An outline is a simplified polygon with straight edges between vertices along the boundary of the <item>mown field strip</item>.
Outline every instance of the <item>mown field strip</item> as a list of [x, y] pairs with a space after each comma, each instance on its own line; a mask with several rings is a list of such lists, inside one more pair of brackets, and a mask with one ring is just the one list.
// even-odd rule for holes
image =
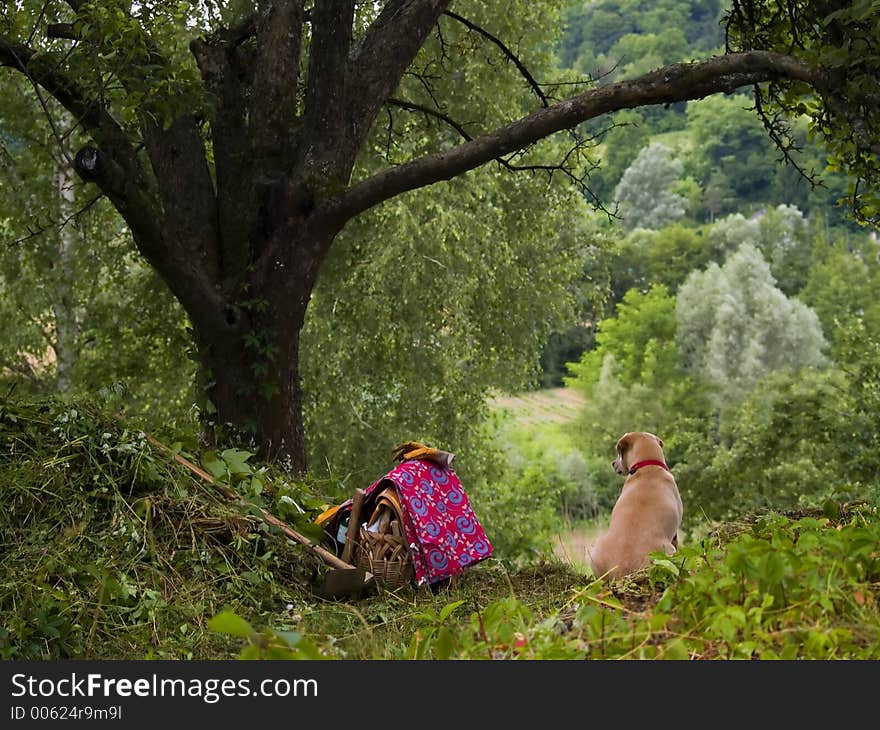
[[559, 423], [565, 423], [574, 420], [584, 403], [584, 397], [574, 389], [562, 387], [518, 394], [496, 397], [491, 402], [492, 406], [510, 411], [524, 425], [546, 422]]

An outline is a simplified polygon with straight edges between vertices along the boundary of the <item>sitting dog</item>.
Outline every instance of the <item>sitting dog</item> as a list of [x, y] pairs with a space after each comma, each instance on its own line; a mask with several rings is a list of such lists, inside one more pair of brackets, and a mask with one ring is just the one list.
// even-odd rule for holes
[[608, 530], [596, 540], [589, 552], [594, 575], [598, 578], [607, 577], [618, 578], [636, 571], [648, 564], [647, 556], [650, 552], [663, 550], [669, 555], [675, 554], [678, 546], [678, 534], [684, 510], [677, 485], [664, 460], [662, 440], [653, 434], [645, 432], [628, 432], [619, 439], [616, 446], [617, 458], [611, 463], [616, 473], [628, 475], [612, 511]]

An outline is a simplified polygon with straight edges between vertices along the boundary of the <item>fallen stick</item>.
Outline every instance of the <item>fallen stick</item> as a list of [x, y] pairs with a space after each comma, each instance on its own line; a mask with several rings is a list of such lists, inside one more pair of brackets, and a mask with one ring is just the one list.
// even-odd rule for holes
[[[327, 564], [338, 569], [348, 570], [357, 567], [342, 560], [334, 554], [322, 547], [314, 543], [307, 537], [295, 531], [281, 520], [263, 508], [259, 508], [264, 521], [276, 527], [289, 538], [310, 549]], [[198, 466], [149, 435], [145, 435], [148, 442], [163, 452], [171, 455], [174, 460], [211, 485], [226, 498], [231, 501], [239, 500], [240, 496], [230, 488], [218, 483], [210, 474]]]

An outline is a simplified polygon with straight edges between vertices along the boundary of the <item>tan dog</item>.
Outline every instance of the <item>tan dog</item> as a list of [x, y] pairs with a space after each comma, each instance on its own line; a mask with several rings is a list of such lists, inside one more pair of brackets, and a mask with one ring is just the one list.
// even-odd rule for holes
[[676, 481], [665, 465], [662, 440], [653, 434], [645, 432], [630, 432], [623, 435], [616, 444], [617, 456], [612, 465], [616, 473], [628, 475], [611, 513], [609, 529], [596, 540], [590, 551], [590, 559], [595, 577], [621, 577], [646, 566], [648, 553], [662, 549], [669, 555], [676, 553], [683, 508]]

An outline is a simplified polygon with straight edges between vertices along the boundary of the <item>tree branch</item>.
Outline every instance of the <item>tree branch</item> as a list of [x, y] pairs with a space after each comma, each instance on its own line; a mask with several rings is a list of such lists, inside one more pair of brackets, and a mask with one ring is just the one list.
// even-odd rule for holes
[[[312, 15], [312, 32], [302, 140], [299, 164], [309, 178], [316, 174], [327, 180], [347, 179], [351, 168], [345, 148], [347, 126], [344, 111], [348, 105], [349, 80], [348, 55], [351, 47], [354, 17], [354, 0], [317, 0]], [[364, 92], [358, 88], [358, 95]]]
[[12, 242], [12, 245], [17, 245], [39, 236], [49, 230], [54, 229], [60, 230], [85, 213], [104, 197], [104, 193], [101, 192], [85, 203], [82, 207], [58, 221], [53, 221], [44, 225], [38, 221], [36, 226], [33, 230], [28, 225], [28, 234], [20, 237]]
[[38, 58], [36, 52], [28, 46], [11, 41], [0, 35], [0, 65], [15, 69], [34, 83], [44, 88], [77, 119], [102, 147], [112, 148], [118, 161], [125, 166], [132, 177], [138, 177], [139, 172], [133, 147], [129, 138], [105, 108], [85, 94], [80, 88], [44, 56]]
[[262, 160], [279, 157], [282, 170], [288, 168], [292, 162], [292, 150], [283, 148], [292, 144], [291, 129], [297, 114], [297, 93], [304, 14], [302, 0], [260, 0], [255, 26], [257, 38], [256, 55], [253, 63], [254, 78], [249, 118], [249, 132], [255, 157]]
[[347, 219], [400, 193], [454, 177], [504, 155], [525, 147], [556, 132], [573, 127], [597, 116], [627, 108], [697, 99], [719, 92], [729, 93], [740, 87], [777, 79], [790, 79], [805, 82], [823, 93], [825, 81], [821, 72], [794, 58], [775, 53], [758, 51], [716, 57], [699, 63], [670, 65], [632, 80], [619, 82], [594, 89], [535, 112], [496, 130], [446, 151], [431, 154], [386, 170], [351, 187], [330, 205], [335, 214]]
[[[598, 135], [587, 139], [574, 138], [572, 146], [559, 163], [553, 164], [538, 164], [518, 165], [503, 157], [497, 157], [496, 161], [511, 172], [544, 172], [550, 180], [557, 172], [568, 178], [593, 204], [598, 209], [604, 212], [610, 217], [615, 217], [615, 213], [606, 209], [603, 203], [589, 186], [587, 181], [590, 173], [599, 166], [596, 162], [591, 162], [588, 169], [578, 176], [568, 168], [570, 158], [579, 156], [584, 148], [595, 146], [597, 137], [606, 134], [608, 130], [605, 130]], [[444, 113], [434, 108], [402, 100], [392, 98], [387, 101], [387, 105], [422, 114], [438, 119], [453, 128], [467, 141], [474, 139], [462, 125]], [[392, 130], [389, 123], [389, 137]]]
[[[82, 179], [95, 183], [110, 200], [129, 226], [138, 249], [166, 280], [176, 295], [188, 310], [209, 311], [219, 297], [211, 281], [206, 281], [201, 261], [193, 258], [190, 251], [175, 250], [164, 237], [162, 209], [152, 193], [132, 142], [104, 107], [89, 97], [51, 62], [51, 57], [42, 54], [38, 56], [33, 49], [0, 36], [0, 65], [15, 69], [46, 90], [76, 118], [92, 136], [99, 147], [86, 147], [77, 152], [74, 167]], [[167, 134], [176, 137], [180, 132], [172, 125]], [[210, 208], [195, 216], [210, 214]]]
[[796, 152], [800, 151], [789, 133], [787, 124], [781, 116], [781, 112], [773, 115], [773, 117], [769, 116], [764, 106], [764, 98], [760, 85], [756, 84], [753, 91], [755, 103], [755, 110], [769, 136], [782, 156], [782, 160], [793, 167], [797, 172], [812, 188], [822, 183], [817, 180], [814, 172], [807, 173], [794, 157], [792, 151]]
[[464, 25], [470, 30], [479, 34], [497, 46], [508, 59], [513, 63], [529, 85], [544, 107], [549, 107], [549, 102], [541, 87], [519, 58], [498, 38], [469, 20], [451, 11], [447, 10], [443, 14], [455, 20]]
[[436, 109], [423, 105], [395, 98], [391, 98], [386, 101], [388, 105], [403, 109], [408, 111], [419, 112], [427, 116], [433, 117], [442, 121], [454, 129], [462, 137], [467, 141], [474, 139], [464, 128], [461, 124], [457, 122], [446, 114]]
[[[104, 107], [87, 95], [46, 57], [38, 57], [33, 49], [0, 36], [0, 65], [18, 70], [33, 84], [45, 89], [82, 124], [104, 153], [112, 174], [101, 175], [92, 179], [115, 205], [130, 227], [134, 236], [148, 247], [150, 239], [158, 233], [156, 221], [160, 218], [159, 204], [152, 198], [134, 147], [126, 134]], [[89, 179], [78, 166], [74, 166], [83, 178]]]
[[96, 183], [107, 194], [114, 206], [129, 224], [137, 248], [168, 285], [172, 292], [190, 314], [217, 331], [226, 331], [228, 327], [224, 320], [225, 302], [224, 294], [207, 275], [207, 270], [198, 260], [194, 260], [191, 249], [180, 245], [165, 236], [161, 217], [156, 214], [151, 201], [146, 199], [144, 191], [127, 178], [125, 171], [107, 153], [87, 145], [78, 151], [75, 161], [75, 169], [84, 180]]
[[361, 38], [349, 62], [349, 81], [351, 88], [357, 90], [357, 94], [350, 96], [344, 116], [350, 133], [345, 154], [352, 164], [382, 105], [394, 92], [440, 15], [449, 4], [450, 0], [388, 0], [379, 15]]
[[607, 215], [609, 219], [617, 217], [616, 210], [610, 212], [603, 202], [588, 184], [590, 173], [599, 167], [599, 163], [588, 159], [589, 164], [580, 174], [576, 174], [570, 167], [570, 161], [572, 157], [579, 159], [584, 149], [592, 148], [597, 144], [596, 140], [604, 135], [616, 125], [612, 124], [610, 128], [604, 130], [592, 137], [584, 139], [573, 135], [573, 144], [568, 151], [558, 163], [548, 164], [513, 164], [511, 160], [519, 151], [507, 158], [496, 158], [499, 163], [511, 172], [521, 172], [544, 173], [550, 181], [557, 172], [569, 179], [571, 183], [577, 187], [583, 196], [590, 200], [594, 207]]
[[[139, 94], [144, 98], [137, 110], [144, 141], [153, 171], [153, 177], [142, 176], [141, 181], [145, 190], [157, 190], [162, 209], [156, 215], [166, 245], [175, 238], [186, 248], [189, 255], [188, 267], [201, 266], [208, 279], [216, 280], [219, 267], [219, 234], [216, 198], [203, 140], [189, 100], [181, 90], [159, 91], [152, 82], [153, 71], [145, 69], [168, 68], [169, 62], [145, 26], [128, 16], [124, 30], [132, 34], [132, 39], [124, 40], [125, 33], [121, 31], [107, 35], [100, 13], [92, 18], [90, 7], [75, 1], [74, 8], [86, 23], [94, 26], [85, 39], [98, 50], [117, 51], [120, 43], [132, 46], [126, 64], [113, 67], [118, 79], [128, 94]], [[100, 150], [117, 162], [115, 150], [99, 144]], [[131, 198], [131, 190], [124, 193]]]

